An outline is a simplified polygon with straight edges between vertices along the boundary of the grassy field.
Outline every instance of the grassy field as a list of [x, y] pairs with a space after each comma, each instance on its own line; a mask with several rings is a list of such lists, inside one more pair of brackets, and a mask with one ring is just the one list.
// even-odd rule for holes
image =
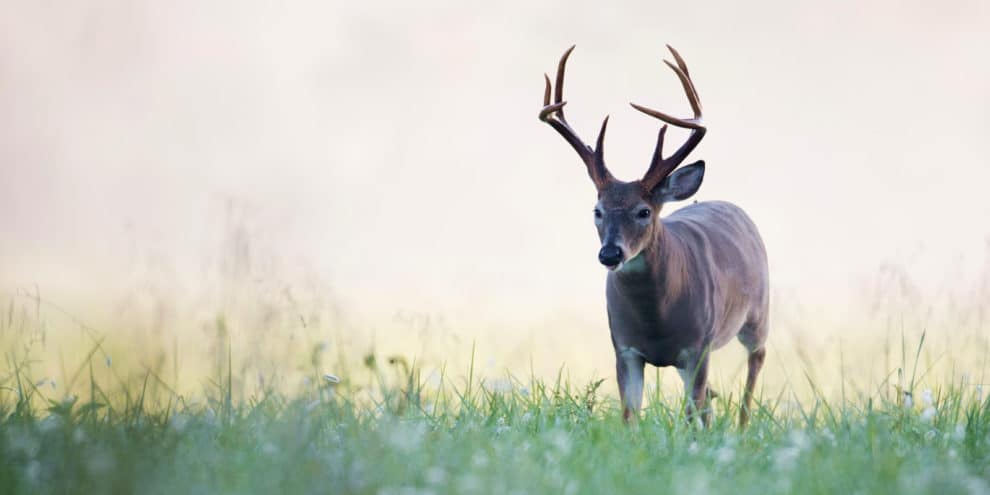
[[[229, 369], [211, 381], [214, 391], [199, 403], [157, 392], [153, 401], [148, 394], [158, 377], [149, 371], [142, 382], [110, 389], [98, 385], [99, 367], [111, 365], [90, 359], [82, 369], [88, 393], [53, 400], [55, 385], [23, 375], [28, 363], [12, 363], [12, 373], [5, 377], [0, 415], [0, 483], [3, 493], [353, 493], [384, 494], [477, 493], [990, 493], [990, 399], [981, 388], [952, 383], [935, 390], [904, 390], [901, 394], [835, 402], [820, 398], [785, 409], [781, 398], [763, 397], [748, 429], [740, 430], [735, 423], [737, 408], [730, 394], [713, 400], [714, 422], [707, 429], [686, 423], [679, 400], [653, 389], [637, 426], [622, 423], [616, 401], [602, 394], [603, 380], [576, 387], [562, 379], [550, 382], [506, 380], [490, 384], [475, 378], [470, 368], [463, 379], [441, 379], [436, 386], [428, 384], [413, 367], [392, 363], [407, 372], [392, 380], [381, 371], [373, 391], [332, 375], [321, 376], [294, 397], [268, 390], [243, 402], [232, 400]], [[378, 366], [372, 358], [363, 364], [375, 370]]]
[[[990, 494], [990, 396], [987, 337], [979, 311], [953, 310], [955, 321], [927, 323], [940, 330], [938, 336], [855, 335], [848, 340], [802, 340], [797, 332], [774, 333], [749, 428], [738, 428], [739, 357], [726, 350], [715, 354], [713, 423], [704, 428], [686, 421], [675, 373], [649, 373], [644, 411], [635, 426], [623, 424], [611, 374], [602, 379], [560, 363], [561, 357], [590, 354], [554, 349], [529, 360], [559, 366], [559, 371], [499, 372], [488, 363], [494, 353], [484, 345], [439, 353], [465, 359], [447, 365], [392, 352], [435, 337], [421, 331], [378, 351], [331, 338], [337, 324], [322, 313], [307, 313], [274, 299], [256, 311], [231, 310], [232, 318], [200, 316], [201, 324], [171, 323], [170, 328], [197, 329], [181, 335], [166, 330], [125, 332], [142, 326], [119, 318], [113, 328], [94, 328], [33, 292], [13, 295], [0, 316], [0, 493], [355, 493], [364, 494], [519, 493], [935, 493]], [[243, 297], [253, 309], [264, 297]], [[973, 309], [986, 304], [974, 298]]]

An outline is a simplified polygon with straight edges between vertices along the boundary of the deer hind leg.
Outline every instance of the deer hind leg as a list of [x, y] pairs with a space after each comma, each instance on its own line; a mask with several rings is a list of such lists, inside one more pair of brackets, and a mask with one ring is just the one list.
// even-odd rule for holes
[[750, 412], [750, 407], [757, 377], [764, 363], [766, 352], [766, 348], [761, 348], [749, 354], [748, 361], [748, 370], [747, 377], [739, 418], [739, 423], [741, 427], [745, 427], [748, 423]]
[[620, 398], [623, 408], [623, 420], [627, 423], [636, 421], [641, 407], [643, 390], [645, 361], [635, 349], [629, 348], [616, 353], [617, 382], [619, 386]]
[[758, 326], [747, 324], [740, 332], [738, 337], [740, 341], [749, 351], [747, 377], [739, 415], [739, 425], [744, 428], [748, 423], [753, 392], [755, 388], [756, 381], [765, 361], [766, 353], [765, 345], [766, 333], [765, 325]]

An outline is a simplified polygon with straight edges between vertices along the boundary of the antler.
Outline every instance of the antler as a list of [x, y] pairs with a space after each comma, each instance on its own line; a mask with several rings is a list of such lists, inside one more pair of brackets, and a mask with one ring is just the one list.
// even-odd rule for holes
[[602, 124], [597, 140], [595, 150], [585, 144], [567, 122], [564, 115], [563, 108], [567, 102], [563, 100], [563, 87], [565, 68], [567, 59], [576, 46], [571, 46], [563, 55], [559, 62], [556, 77], [556, 87], [554, 93], [554, 100], [551, 105], [551, 83], [549, 77], [545, 74], [544, 106], [539, 115], [540, 120], [548, 123], [575, 149], [587, 167], [589, 175], [597, 188], [602, 189], [606, 184], [614, 179], [605, 166], [603, 157], [604, 147], [604, 137], [608, 121], [607, 115]]
[[661, 120], [671, 125], [692, 130], [691, 134], [678, 150], [666, 159], [662, 157], [662, 150], [666, 131], [668, 126], [664, 125], [659, 132], [656, 148], [649, 168], [641, 182], [647, 190], [651, 190], [661, 183], [688, 155], [700, 142], [706, 133], [706, 129], [702, 124], [702, 112], [699, 98], [684, 61], [677, 51], [671, 46], [667, 45], [677, 64], [675, 65], [664, 59], [664, 63], [676, 73], [690, 102], [694, 115], [692, 119], [681, 119], [634, 103], [630, 103], [632, 107], [646, 114]]

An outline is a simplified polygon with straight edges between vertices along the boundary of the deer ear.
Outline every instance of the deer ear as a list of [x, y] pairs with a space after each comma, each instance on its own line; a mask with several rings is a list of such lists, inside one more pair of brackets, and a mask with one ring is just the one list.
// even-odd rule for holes
[[655, 202], [662, 203], [687, 199], [696, 193], [702, 183], [705, 169], [705, 165], [704, 161], [699, 161], [692, 164], [679, 168], [661, 182], [653, 191], [653, 198]]

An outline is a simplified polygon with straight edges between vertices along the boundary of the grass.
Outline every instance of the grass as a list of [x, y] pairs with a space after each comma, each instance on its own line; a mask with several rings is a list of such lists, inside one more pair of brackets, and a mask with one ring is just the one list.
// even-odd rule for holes
[[242, 402], [231, 399], [229, 357], [227, 375], [213, 378], [214, 390], [199, 404], [166, 392], [150, 397], [152, 374], [110, 392], [97, 383], [93, 358], [84, 367], [90, 376], [88, 398], [49, 399], [53, 387], [44, 382], [33, 383], [16, 364], [4, 382], [5, 399], [0, 406], [0, 483], [3, 493], [357, 493], [380, 494], [474, 493], [990, 493], [990, 401], [979, 388], [955, 383], [936, 390], [834, 403], [820, 397], [803, 405], [764, 396], [745, 431], [734, 424], [738, 408], [730, 394], [713, 400], [714, 420], [707, 429], [687, 424], [678, 400], [653, 391], [637, 426], [623, 425], [616, 401], [602, 394], [603, 380], [576, 388], [560, 378], [555, 382], [505, 380], [487, 383], [474, 377], [473, 367], [462, 380], [441, 379], [434, 387], [423, 380], [414, 366], [394, 366], [405, 371], [391, 380], [381, 371], [373, 387], [353, 385], [352, 380], [327, 376], [293, 397], [269, 390]]
[[[857, 334], [856, 346], [833, 349], [802, 341], [792, 349], [771, 345], [768, 362], [748, 429], [737, 427], [739, 379], [716, 377], [712, 424], [705, 428], [687, 423], [676, 388], [663, 385], [659, 372], [648, 385], [644, 409], [636, 426], [623, 424], [612, 380], [570, 381], [563, 367], [554, 380], [535, 370], [523, 379], [510, 375], [492, 380], [473, 358], [435, 373], [398, 355], [352, 352], [356, 347], [325, 343], [327, 329], [293, 312], [273, 320], [266, 309], [257, 328], [221, 317], [206, 320], [184, 345], [144, 334], [130, 342], [121, 333], [90, 327], [57, 306], [46, 312], [43, 299], [35, 293], [23, 304], [8, 303], [0, 316], [0, 344], [5, 360], [0, 366], [0, 493], [207, 493], [211, 494], [296, 493], [416, 494], [525, 493], [893, 493], [990, 494], [990, 388], [985, 379], [988, 346], [982, 321], [936, 338], [889, 338], [879, 348]], [[308, 333], [289, 333], [297, 321]]]

